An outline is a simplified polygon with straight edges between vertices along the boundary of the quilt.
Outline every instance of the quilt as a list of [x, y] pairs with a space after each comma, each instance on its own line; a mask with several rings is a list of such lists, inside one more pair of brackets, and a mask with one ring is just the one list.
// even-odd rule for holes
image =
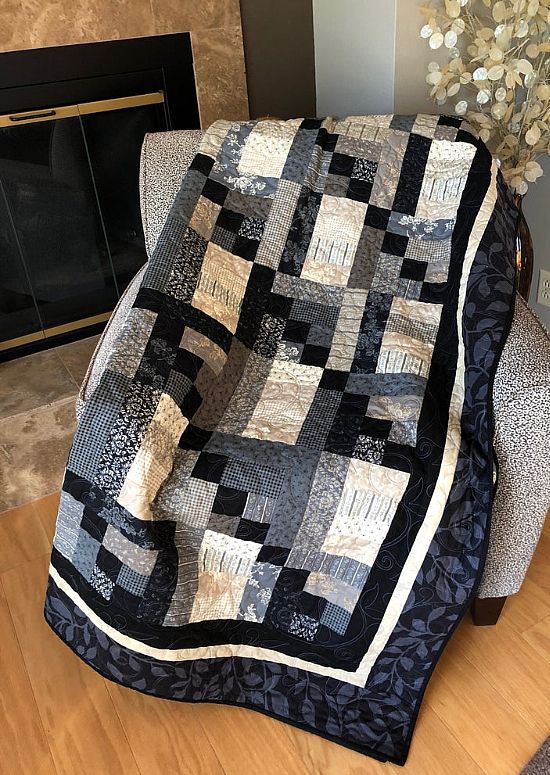
[[512, 316], [516, 207], [487, 148], [460, 118], [419, 115], [234, 122], [217, 121], [206, 133], [172, 207], [133, 306], [109, 356], [107, 366], [80, 419], [66, 469], [52, 554], [45, 610], [46, 621], [77, 655], [107, 678], [146, 693], [175, 700], [234, 704], [260, 711], [381, 760], [404, 764], [424, 690], [440, 654], [475, 594], [485, 556], [495, 472], [492, 445], [492, 381]]

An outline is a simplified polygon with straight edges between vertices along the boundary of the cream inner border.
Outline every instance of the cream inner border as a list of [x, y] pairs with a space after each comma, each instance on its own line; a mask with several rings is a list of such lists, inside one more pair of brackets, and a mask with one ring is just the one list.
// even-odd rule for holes
[[[193, 648], [165, 649], [156, 648], [121, 633], [102, 620], [81, 598], [50, 564], [50, 576], [57, 585], [94, 624], [116, 643], [137, 653], [157, 659], [173, 662], [233, 657], [246, 658], [283, 664], [309, 672], [331, 677], [364, 688], [374, 664], [387, 642], [395, 627], [443, 514], [454, 476], [461, 440], [460, 420], [464, 398], [464, 342], [459, 335], [457, 367], [450, 405], [449, 424], [440, 472], [424, 521], [417, 535], [374, 639], [356, 671], [351, 671], [323, 666], [269, 649], [238, 644], [226, 644]], [[474, 223], [467, 245], [460, 284], [457, 312], [457, 323], [460, 331], [469, 274], [479, 245], [492, 213], [497, 199], [497, 166], [493, 160], [491, 171], [491, 181]]]

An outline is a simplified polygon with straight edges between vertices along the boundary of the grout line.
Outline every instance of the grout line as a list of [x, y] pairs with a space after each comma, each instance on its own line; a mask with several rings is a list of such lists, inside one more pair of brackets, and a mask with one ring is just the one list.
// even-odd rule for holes
[[80, 386], [77, 382], [68, 366], [64, 361], [61, 355], [57, 350], [59, 348], [55, 348], [52, 352], [59, 362], [62, 368], [68, 376], [69, 378], [76, 387], [78, 393]]
[[[36, 413], [40, 413], [72, 401], [76, 403], [76, 399], [78, 395], [78, 388], [77, 391], [73, 394], [68, 395], [45, 404], [42, 404], [36, 407], [27, 409], [4, 417], [0, 417], [0, 426], [10, 420], [21, 417], [25, 415], [30, 415]], [[73, 383], [74, 380], [70, 379]]]

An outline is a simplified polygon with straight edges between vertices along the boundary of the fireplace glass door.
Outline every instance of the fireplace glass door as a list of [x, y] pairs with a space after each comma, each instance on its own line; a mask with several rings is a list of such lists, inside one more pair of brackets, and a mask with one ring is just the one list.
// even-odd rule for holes
[[140, 150], [145, 132], [163, 130], [167, 125], [162, 92], [125, 98], [0, 117], [0, 351], [5, 349], [105, 320], [128, 283], [147, 259], [140, 215], [138, 183]]

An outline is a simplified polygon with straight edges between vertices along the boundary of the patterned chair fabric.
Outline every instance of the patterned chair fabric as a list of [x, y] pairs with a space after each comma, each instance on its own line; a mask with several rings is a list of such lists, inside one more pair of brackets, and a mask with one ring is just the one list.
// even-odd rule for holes
[[[481, 598], [506, 596], [519, 591], [538, 541], [550, 501], [550, 437], [547, 430], [550, 425], [550, 337], [536, 316], [518, 295], [511, 329], [498, 367], [493, 390], [495, 430], [494, 443], [499, 463], [497, 487], [494, 498], [490, 539], [485, 569], [478, 593]], [[148, 134], [143, 144], [140, 180], [141, 206], [147, 251], [151, 255], [182, 178], [194, 156], [203, 132], [191, 130]], [[143, 268], [128, 287], [97, 346], [81, 390], [78, 411], [99, 382], [113, 341], [131, 308], [142, 278]]]

